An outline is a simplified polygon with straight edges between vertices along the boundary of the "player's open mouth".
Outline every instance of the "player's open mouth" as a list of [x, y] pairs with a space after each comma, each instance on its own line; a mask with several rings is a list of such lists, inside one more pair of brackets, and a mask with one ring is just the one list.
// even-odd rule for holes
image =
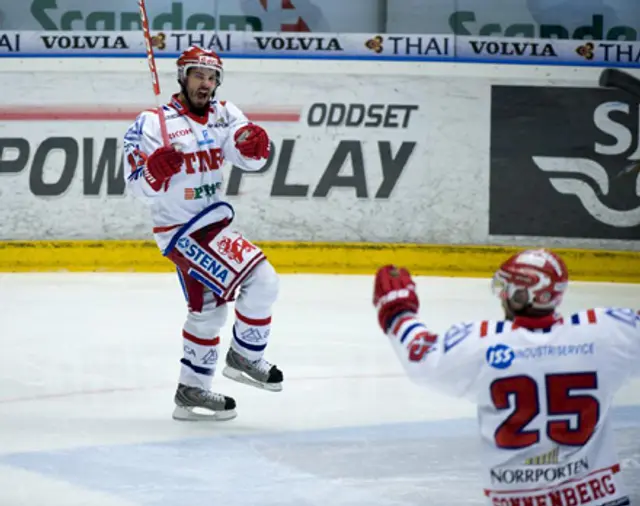
[[207, 91], [198, 91], [196, 95], [198, 99], [207, 99], [209, 95], [209, 92]]

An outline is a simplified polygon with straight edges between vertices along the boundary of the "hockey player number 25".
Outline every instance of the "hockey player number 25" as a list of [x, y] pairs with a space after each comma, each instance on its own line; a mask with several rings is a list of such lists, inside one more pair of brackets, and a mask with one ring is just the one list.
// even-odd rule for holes
[[495, 432], [495, 440], [498, 447], [506, 449], [522, 449], [537, 443], [540, 439], [540, 430], [526, 428], [544, 409], [545, 418], [550, 418], [546, 424], [546, 433], [549, 439], [559, 444], [571, 446], [582, 446], [590, 439], [598, 422], [600, 407], [597, 398], [581, 391], [597, 389], [597, 376], [595, 372], [553, 374], [545, 376], [546, 399], [540, 399], [538, 384], [533, 378], [525, 375], [500, 378], [492, 383], [490, 389], [492, 401], [498, 410], [514, 409], [513, 411]]

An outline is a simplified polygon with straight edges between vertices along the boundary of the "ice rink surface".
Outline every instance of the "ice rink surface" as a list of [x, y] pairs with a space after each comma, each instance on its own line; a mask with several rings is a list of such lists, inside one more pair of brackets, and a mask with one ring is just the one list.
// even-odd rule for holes
[[[214, 389], [236, 397], [239, 416], [230, 422], [204, 423], [175, 422], [170, 418], [182, 350], [181, 329], [186, 308], [176, 276], [160, 274], [59, 274], [0, 274], [0, 506], [174, 506], [191, 505], [242, 506], [391, 506], [414, 505], [445, 506], [484, 504], [480, 483], [474, 406], [410, 384], [378, 327], [371, 301], [371, 276], [283, 275], [267, 358], [281, 367], [286, 375], [283, 393], [265, 392], [229, 381], [217, 372]], [[490, 293], [488, 281], [450, 278], [417, 278], [424, 319], [438, 332], [461, 320], [501, 318], [499, 303]], [[640, 505], [640, 379], [620, 391], [613, 414], [626, 479], [636, 503]], [[640, 285], [572, 283], [562, 309], [564, 314], [594, 306], [640, 306]], [[224, 356], [230, 335], [231, 319], [221, 336]]]

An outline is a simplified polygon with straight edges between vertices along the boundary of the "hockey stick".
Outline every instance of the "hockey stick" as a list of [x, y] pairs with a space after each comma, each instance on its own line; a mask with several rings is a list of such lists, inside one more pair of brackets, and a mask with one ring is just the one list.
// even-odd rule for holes
[[[604, 87], [614, 88], [625, 92], [640, 101], [640, 80], [628, 73], [618, 69], [612, 68], [607, 68], [602, 71], [599, 78], [599, 86]], [[640, 170], [640, 161], [636, 161], [624, 167], [621, 172], [612, 179], [616, 179], [626, 174], [632, 173]]]
[[162, 139], [164, 146], [168, 147], [170, 143], [166, 124], [166, 120], [163, 109], [160, 103], [160, 87], [150, 33], [147, 14], [144, 0], [138, 0], [138, 3], [140, 11], [140, 16], [143, 33], [145, 39], [145, 43], [149, 68], [150, 72], [160, 125]]

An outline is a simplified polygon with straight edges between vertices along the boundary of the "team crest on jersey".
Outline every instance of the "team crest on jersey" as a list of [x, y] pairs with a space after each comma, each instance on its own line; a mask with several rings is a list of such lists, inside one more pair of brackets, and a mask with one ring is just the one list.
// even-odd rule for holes
[[506, 369], [510, 367], [515, 358], [515, 354], [512, 348], [507, 345], [499, 343], [488, 348], [486, 354], [486, 362], [492, 367], [498, 369]]
[[232, 261], [241, 264], [245, 261], [244, 255], [247, 253], [251, 253], [255, 251], [257, 247], [245, 239], [240, 234], [234, 239], [227, 237], [223, 237], [217, 244], [217, 248], [221, 255], [227, 257]]

